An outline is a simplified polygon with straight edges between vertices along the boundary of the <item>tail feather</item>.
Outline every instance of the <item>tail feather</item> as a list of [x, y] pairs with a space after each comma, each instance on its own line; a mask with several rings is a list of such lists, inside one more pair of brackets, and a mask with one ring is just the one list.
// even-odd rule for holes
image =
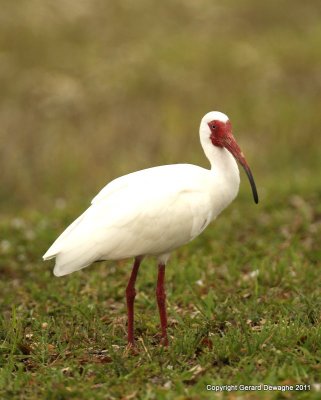
[[77, 218], [73, 223], [66, 228], [63, 232], [55, 241], [43, 256], [44, 261], [45, 260], [49, 260], [55, 257], [61, 252], [63, 248], [65, 243], [71, 235], [71, 234], [75, 232], [75, 228], [76, 228], [81, 224], [79, 223], [83, 220], [85, 213], [85, 212]]
[[100, 258], [100, 254], [97, 250], [95, 245], [82, 245], [61, 252], [56, 255], [56, 263], [53, 271], [55, 276], [63, 276], [79, 270], [84, 268], [88, 266], [92, 263]]

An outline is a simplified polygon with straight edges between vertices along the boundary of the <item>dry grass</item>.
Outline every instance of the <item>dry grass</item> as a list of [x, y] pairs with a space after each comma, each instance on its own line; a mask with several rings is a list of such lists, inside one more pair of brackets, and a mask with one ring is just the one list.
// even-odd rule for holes
[[1, 93], [0, 98], [0, 159], [2, 174], [0, 197], [2, 208], [29, 205], [37, 208], [53, 197], [84, 197], [86, 201], [111, 178], [129, 171], [163, 163], [188, 162], [206, 164], [198, 144], [197, 130], [200, 118], [208, 110], [219, 109], [231, 116], [235, 131], [253, 168], [261, 190], [278, 176], [289, 184], [317, 179], [315, 172], [320, 166], [319, 128], [321, 124], [320, 104], [321, 30], [318, 16], [319, 2], [283, 2], [286, 13], [280, 13], [280, 3], [272, 2], [257, 4], [252, 1], [231, 1], [221, 4], [210, 1], [166, 1], [159, 4], [155, 1], [124, 1], [113, 3], [98, 1], [66, 1], [46, 2], [25, 0], [18, 3], [5, 2], [0, 17], [1, 51], [0, 76]]

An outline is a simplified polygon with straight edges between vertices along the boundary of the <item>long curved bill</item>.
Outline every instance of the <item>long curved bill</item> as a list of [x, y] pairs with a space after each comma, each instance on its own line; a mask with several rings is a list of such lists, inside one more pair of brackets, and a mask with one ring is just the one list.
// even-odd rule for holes
[[248, 177], [252, 190], [254, 200], [256, 204], [257, 204], [259, 200], [256, 185], [251, 171], [250, 168], [247, 163], [243, 153], [237, 143], [232, 133], [228, 132], [225, 137], [223, 145], [234, 157], [242, 166], [244, 169]]

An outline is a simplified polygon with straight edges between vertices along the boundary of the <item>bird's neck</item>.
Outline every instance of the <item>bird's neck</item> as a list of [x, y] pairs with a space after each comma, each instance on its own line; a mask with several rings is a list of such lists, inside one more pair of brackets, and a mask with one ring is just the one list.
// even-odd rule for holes
[[237, 193], [239, 187], [240, 179], [238, 166], [236, 161], [232, 155], [229, 151], [222, 147], [213, 146], [211, 142], [210, 145], [203, 146], [204, 151], [206, 156], [210, 162], [211, 166], [211, 172], [216, 176], [224, 180], [227, 184], [235, 189]]

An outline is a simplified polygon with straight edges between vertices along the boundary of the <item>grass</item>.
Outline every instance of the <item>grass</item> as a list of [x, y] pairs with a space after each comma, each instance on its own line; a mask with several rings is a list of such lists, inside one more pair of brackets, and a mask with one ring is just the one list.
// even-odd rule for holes
[[[320, 150], [321, 102], [320, 79], [321, 57], [320, 1], [283, 0], [260, 3], [250, 0], [229, 0], [225, 2], [165, 0], [161, 3], [151, 0], [104, 2], [98, 0], [41, 2], [34, 0], [15, 2], [3, 2], [0, 18], [0, 278], [0, 399], [169, 399], [238, 398], [255, 399], [260, 395], [267, 399], [294, 398], [291, 392], [206, 392], [206, 385], [269, 384], [310, 384], [311, 391], [295, 393], [295, 398], [320, 398], [320, 306], [321, 155]], [[87, 205], [90, 199], [108, 180], [131, 171], [167, 163], [188, 162], [205, 166], [206, 162], [199, 145], [197, 132], [200, 119], [208, 110], [225, 111], [231, 118], [234, 133], [252, 168], [260, 196], [260, 205], [254, 205], [244, 173], [239, 197], [198, 239], [174, 253], [167, 268], [167, 301], [171, 342], [169, 350], [158, 346], [159, 323], [155, 297], [156, 265], [153, 259], [145, 260], [137, 281], [136, 318], [137, 355], [126, 352], [126, 314], [124, 292], [130, 272], [130, 261], [96, 264], [85, 270], [60, 279], [52, 277], [52, 263], [43, 263], [40, 258], [55, 238]]]
[[[2, 316], [1, 321], [1, 398], [50, 399], [91, 398], [95, 399], [116, 398], [212, 398], [213, 394], [205, 390], [206, 385], [249, 384], [310, 384], [312, 391], [296, 393], [297, 398], [318, 398], [321, 362], [320, 287], [318, 261], [320, 257], [319, 239], [321, 207], [316, 194], [305, 200], [298, 196], [288, 195], [279, 199], [278, 204], [264, 203], [259, 208], [246, 199], [239, 201], [232, 206], [198, 239], [176, 252], [167, 268], [167, 303], [169, 314], [170, 347], [166, 349], [158, 345], [159, 320], [154, 296], [156, 275], [154, 260], [145, 260], [137, 282], [138, 294], [136, 301], [136, 332], [138, 352], [134, 355], [126, 351], [126, 315], [124, 291], [130, 271], [130, 262], [103, 263], [61, 279], [54, 278], [50, 266], [41, 262], [40, 258], [47, 245], [63, 227], [70, 216], [68, 210], [57, 210], [45, 219], [39, 214], [26, 215], [23, 219], [11, 218], [1, 224], [7, 239], [1, 242], [3, 279], [0, 283]], [[283, 398], [279, 392], [263, 392], [265, 398]], [[247, 392], [246, 398], [256, 398], [257, 392]], [[228, 398], [233, 398], [241, 393], [231, 392]], [[49, 229], [53, 221], [58, 221], [54, 229]]]

